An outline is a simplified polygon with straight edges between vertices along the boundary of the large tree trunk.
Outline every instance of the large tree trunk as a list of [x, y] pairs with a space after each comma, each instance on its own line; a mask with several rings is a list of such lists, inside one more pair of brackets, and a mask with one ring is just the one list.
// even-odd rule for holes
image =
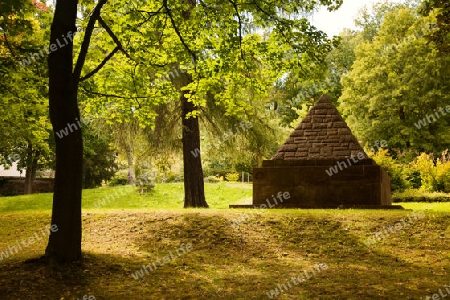
[[180, 93], [180, 97], [182, 108], [182, 112], [181, 119], [182, 117], [183, 135], [182, 139], [183, 145], [184, 180], [184, 207], [208, 207], [208, 202], [206, 204], [203, 177], [202, 160], [200, 154], [200, 130], [198, 122], [198, 118], [191, 117], [186, 120], [186, 115], [194, 110], [194, 104], [187, 99], [185, 95], [188, 91], [183, 91]]
[[56, 1], [55, 13], [51, 28], [50, 49], [55, 48], [49, 55], [48, 63], [49, 67], [49, 103], [50, 117], [54, 133], [63, 129], [70, 133], [60, 138], [55, 135], [56, 155], [56, 171], [52, 213], [52, 230], [55, 225], [57, 230], [50, 233], [49, 242], [46, 249], [46, 255], [49, 259], [61, 262], [69, 262], [81, 260], [81, 239], [82, 235], [81, 210], [83, 155], [83, 148], [80, 115], [77, 102], [78, 84], [86, 57], [95, 23], [99, 19], [101, 10], [107, 0], [99, 0], [91, 15], [86, 29], [76, 65], [72, 73], [73, 55], [73, 48], [72, 35], [77, 32], [76, 23], [78, 0]]
[[200, 134], [198, 118], [189, 117], [187, 120], [186, 115], [194, 110], [194, 106], [192, 102], [189, 102], [185, 95], [189, 91], [182, 91], [180, 94], [180, 99], [182, 106], [182, 137], [183, 151], [184, 173], [184, 185], [185, 197], [184, 206], [185, 208], [192, 207], [209, 207], [205, 199], [204, 190], [204, 183], [203, 174], [200, 151]]
[[[46, 257], [59, 262], [69, 262], [81, 259], [81, 240], [82, 236], [81, 223], [81, 204], [83, 149], [81, 129], [79, 125], [80, 116], [77, 103], [77, 80], [72, 77], [73, 51], [73, 43], [69, 41], [69, 43], [50, 53], [48, 61], [49, 69], [49, 101], [50, 117], [54, 132], [68, 127], [72, 130], [68, 135], [61, 138], [55, 136], [56, 146], [56, 171], [52, 213], [52, 225], [56, 225], [58, 230], [50, 234], [49, 241], [46, 251]], [[64, 44], [62, 37], [67, 37], [68, 32], [76, 32], [77, 0], [67, 0], [63, 1], [57, 1], [54, 18], [51, 28], [51, 45], [60, 43]]]
[[[180, 73], [172, 81], [174, 85], [180, 93], [180, 98], [182, 111], [181, 115], [182, 121], [182, 136], [183, 152], [184, 174], [184, 189], [185, 193], [184, 208], [193, 207], [209, 207], [205, 199], [204, 190], [204, 185], [203, 172], [200, 151], [200, 137], [199, 122], [197, 117], [193, 117], [185, 118], [188, 114], [194, 111], [195, 107], [193, 103], [188, 101], [185, 95], [190, 92], [181, 89], [193, 82], [191, 76], [184, 72]], [[189, 5], [189, 9], [181, 13], [184, 20], [188, 21], [191, 16], [191, 11], [196, 5], [196, 0], [184, 0], [185, 3]], [[179, 63], [175, 67], [179, 70]]]
[[[200, 151], [200, 134], [198, 118], [186, 117], [189, 113], [194, 111], [195, 107], [193, 103], [188, 101], [185, 95], [190, 92], [181, 89], [192, 82], [192, 77], [185, 72], [179, 72], [171, 81], [180, 94], [181, 107], [182, 129], [183, 162], [184, 164], [184, 190], [185, 194], [184, 207], [209, 207], [205, 199], [204, 190], [204, 185], [203, 172]], [[170, 67], [179, 69], [179, 64], [174, 64]]]

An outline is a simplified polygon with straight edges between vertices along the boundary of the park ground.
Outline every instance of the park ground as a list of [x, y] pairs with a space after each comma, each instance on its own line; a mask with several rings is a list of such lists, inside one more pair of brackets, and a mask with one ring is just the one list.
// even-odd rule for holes
[[[206, 184], [206, 194], [210, 209], [183, 209], [183, 184], [160, 184], [151, 193], [140, 195], [134, 189], [120, 187], [95, 189], [83, 191], [83, 247], [84, 257], [82, 262], [65, 266], [47, 265], [38, 259], [45, 251], [46, 239], [42, 238], [0, 260], [0, 299], [59, 299], [105, 299], [270, 299], [269, 295], [274, 299], [426, 299], [440, 292], [445, 295], [450, 282], [450, 203], [400, 203], [406, 210], [308, 210], [286, 209], [280, 210], [228, 209], [228, 204], [251, 203], [251, 185], [226, 183]], [[42, 234], [43, 229], [50, 224], [52, 194], [35, 195], [0, 198], [0, 254], [25, 239]], [[154, 263], [155, 269], [137, 275], [142, 266]], [[378, 238], [372, 245], [367, 244], [368, 239], [378, 233]], [[192, 246], [190, 250], [180, 250], [184, 244]], [[291, 277], [304, 279], [294, 283]], [[318, 269], [318, 263], [325, 267]]]

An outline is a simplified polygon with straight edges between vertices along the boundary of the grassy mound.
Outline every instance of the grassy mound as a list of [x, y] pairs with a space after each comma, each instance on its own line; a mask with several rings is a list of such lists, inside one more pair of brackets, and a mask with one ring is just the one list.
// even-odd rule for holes
[[[232, 210], [228, 211], [208, 210], [160, 211], [132, 212], [85, 213], [83, 217], [84, 221], [83, 249], [86, 255], [83, 263], [62, 268], [44, 265], [38, 261], [24, 264], [23, 260], [39, 256], [44, 251], [45, 241], [30, 246], [0, 262], [0, 299], [81, 299], [83, 295], [92, 295], [99, 299], [266, 299], [277, 290], [280, 299], [415, 299], [434, 293], [448, 283], [450, 260], [448, 241], [450, 237], [450, 215], [426, 212], [423, 217], [397, 231], [387, 234], [370, 246], [366, 246], [367, 239], [408, 218], [413, 212], [386, 212], [305, 210], [261, 211]], [[50, 216], [44, 213], [0, 214], [1, 234], [0, 251], [48, 224]], [[163, 258], [179, 249], [181, 244], [192, 244], [192, 251], [183, 253], [164, 264]], [[310, 276], [296, 285], [291, 278], [303, 275], [306, 271]], [[143, 266], [153, 264], [157, 267], [140, 276]], [[313, 271], [317, 264], [324, 264], [328, 267], [320, 272]]]
[[289, 209], [279, 210], [227, 209], [228, 204], [251, 202], [251, 185], [220, 183], [206, 185], [207, 200], [212, 209], [182, 209], [182, 184], [159, 185], [152, 193], [140, 195], [132, 189], [122, 191], [123, 187], [89, 190], [83, 191], [83, 244], [84, 260], [79, 263], [61, 267], [45, 264], [37, 258], [44, 253], [47, 240], [42, 238], [19, 248], [21, 241], [28, 240], [50, 224], [51, 194], [0, 198], [0, 299], [82, 299], [91, 296], [99, 299], [340, 299], [423, 299], [436, 293], [450, 283], [450, 253], [448, 249], [450, 238], [450, 203], [401, 203], [407, 210], [384, 211], [380, 210], [303, 210]]

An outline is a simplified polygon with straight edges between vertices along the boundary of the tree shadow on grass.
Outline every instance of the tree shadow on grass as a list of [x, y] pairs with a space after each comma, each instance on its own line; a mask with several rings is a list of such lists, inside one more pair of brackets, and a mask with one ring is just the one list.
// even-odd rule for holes
[[[385, 243], [368, 248], [363, 243], [357, 226], [349, 231], [344, 221], [326, 220], [323, 216], [305, 215], [253, 215], [236, 226], [229, 226], [233, 219], [239, 217], [239, 213], [225, 216], [214, 214], [192, 212], [175, 214], [163, 219], [143, 214], [139, 223], [129, 224], [140, 234], [131, 234], [129, 230], [116, 237], [118, 243], [126, 237], [137, 250], [130, 255], [117, 255], [92, 251], [86, 252], [82, 263], [63, 266], [49, 265], [40, 260], [3, 263], [0, 272], [0, 299], [81, 299], [85, 295], [91, 295], [99, 299], [268, 299], [267, 292], [284, 284], [286, 288], [279, 292], [279, 299], [417, 299], [435, 293], [449, 283], [448, 268], [445, 262], [426, 264], [432, 257], [413, 262], [406, 255], [408, 248], [414, 256], [421, 256], [425, 251], [432, 250], [440, 251], [446, 249], [445, 240], [439, 241], [432, 237], [434, 245], [427, 245], [427, 229], [418, 227], [410, 236], [393, 236]], [[145, 265], [152, 264], [178, 249], [181, 244], [192, 243], [192, 250], [156, 267], [137, 280], [131, 276]], [[296, 286], [290, 279], [310, 270], [318, 263], [325, 263], [329, 267]], [[437, 235], [450, 225], [449, 219], [442, 217], [432, 222]], [[117, 215], [110, 222], [120, 225], [121, 216]]]
[[[436, 292], [446, 284], [446, 278], [450, 278], [448, 270], [443, 270], [445, 263], [431, 265], [431, 257], [416, 263], [411, 262], [407, 249], [411, 249], [411, 255], [422, 255], [421, 235], [427, 235], [427, 228], [419, 228], [424, 224], [416, 224], [416, 239], [419, 243], [411, 243], [411, 236], [400, 236], [398, 243], [368, 247], [364, 243], [359, 231], [349, 230], [344, 222], [324, 220], [323, 216], [305, 215], [291, 218], [284, 216], [272, 219], [255, 216], [250, 217], [237, 228], [229, 225], [232, 220], [218, 216], [212, 217], [196, 214], [187, 214], [172, 221], [158, 230], [149, 223], [144, 226], [147, 233], [135, 241], [144, 252], [153, 253], [164, 252], [161, 246], [167, 251], [176, 247], [182, 243], [192, 242], [194, 251], [183, 259], [190, 268], [183, 276], [197, 278], [201, 284], [194, 284], [199, 296], [212, 296], [224, 299], [242, 298], [255, 299], [267, 297], [265, 293], [281, 284], [286, 284], [291, 278], [311, 269], [318, 263], [326, 263], [329, 268], [298, 286], [291, 283], [292, 288], [281, 294], [288, 299], [297, 299], [302, 295], [307, 299], [384, 299], [403, 298], [418, 299], [427, 294]], [[430, 248], [445, 251], [445, 242], [436, 241]], [[432, 230], [444, 230], [449, 224], [449, 219], [442, 219], [443, 225]], [[395, 217], [387, 223], [397, 221]], [[151, 235], [153, 239], [145, 240]]]

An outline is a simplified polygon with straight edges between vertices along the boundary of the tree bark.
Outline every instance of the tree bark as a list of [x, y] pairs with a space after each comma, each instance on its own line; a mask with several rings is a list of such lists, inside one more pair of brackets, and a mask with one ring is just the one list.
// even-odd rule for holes
[[[78, 80], [72, 76], [73, 54], [73, 44], [70, 40], [69, 43], [50, 53], [48, 58], [49, 74], [49, 103], [50, 117], [54, 132], [67, 128], [70, 124], [71, 131], [68, 135], [60, 138], [55, 135], [56, 153], [56, 171], [51, 224], [56, 225], [58, 230], [50, 233], [49, 242], [45, 252], [47, 257], [58, 262], [69, 262], [81, 260], [81, 240], [82, 236], [81, 219], [81, 209], [83, 152], [82, 135], [81, 128], [77, 128], [80, 118], [77, 102], [77, 90]], [[62, 40], [63, 35], [68, 40], [67, 36], [69, 32], [76, 33], [77, 0], [56, 1], [55, 15], [51, 27], [50, 43], [56, 45], [66, 43]]]
[[183, 70], [181, 72], [179, 64], [171, 64], [172, 69], [180, 70], [175, 77], [171, 79], [174, 86], [180, 93], [182, 128], [183, 168], [184, 166], [184, 189], [185, 195], [184, 204], [184, 208], [195, 207], [201, 207], [208, 208], [204, 193], [204, 180], [200, 150], [200, 136], [199, 121], [197, 117], [192, 117], [186, 118], [187, 115], [195, 110], [194, 104], [187, 99], [186, 94], [191, 92], [183, 89], [193, 81], [191, 76]]
[[126, 150], [127, 159], [128, 169], [128, 175], [127, 184], [131, 185], [135, 183], [135, 170], [134, 157], [132, 149], [130, 145], [127, 145]]
[[24, 194], [32, 194], [33, 190], [33, 183], [35, 179], [36, 175], [37, 167], [39, 156], [39, 151], [34, 152], [33, 149], [31, 142], [28, 142], [27, 153], [27, 162], [25, 179], [25, 183]]
[[[45, 255], [49, 259], [61, 263], [77, 261], [81, 259], [81, 246], [82, 230], [81, 207], [83, 167], [83, 148], [81, 124], [77, 100], [78, 86], [82, 70], [86, 57], [95, 23], [99, 19], [101, 9], [107, 0], [99, 0], [92, 13], [85, 31], [84, 37], [76, 64], [73, 69], [73, 35], [77, 32], [76, 21], [78, 0], [67, 0], [65, 1], [57, 1], [53, 21], [51, 26], [50, 43], [50, 52], [48, 57], [49, 75], [49, 104], [50, 118], [55, 136], [56, 156], [56, 170], [52, 212], [52, 227], [56, 226], [57, 230], [51, 231]], [[55, 133], [63, 129], [70, 132], [60, 138]]]
[[204, 180], [201, 160], [200, 147], [200, 134], [198, 118], [189, 117], [187, 120], [186, 115], [194, 110], [195, 108], [193, 103], [188, 101], [185, 95], [189, 91], [180, 91], [180, 99], [182, 106], [182, 137], [183, 151], [184, 173], [184, 187], [185, 195], [184, 208], [193, 207], [209, 207], [206, 201], [204, 193]]
[[[188, 114], [194, 111], [195, 107], [193, 103], [189, 101], [186, 95], [190, 92], [181, 89], [192, 82], [192, 77], [188, 74], [184, 72], [179, 72], [177, 76], [171, 80], [172, 82], [180, 94], [182, 126], [182, 139], [184, 174], [184, 191], [185, 193], [184, 208], [193, 207], [209, 207], [205, 199], [204, 190], [204, 182], [203, 173], [200, 150], [200, 137], [199, 122], [197, 117], [193, 117], [185, 118]], [[179, 68], [179, 64], [171, 67]]]
[[[193, 82], [192, 77], [187, 73], [180, 70], [180, 73], [176, 72], [177, 76], [172, 79], [172, 82], [180, 94], [181, 107], [182, 129], [183, 160], [184, 170], [184, 189], [185, 193], [184, 208], [193, 207], [202, 207], [207, 208], [209, 207], [205, 199], [204, 190], [204, 182], [200, 151], [200, 137], [199, 122], [197, 117], [192, 117], [186, 118], [187, 115], [195, 110], [194, 104], [187, 99], [186, 94], [191, 92], [181, 89]], [[177, 27], [170, 10], [168, 10], [168, 15], [180, 40], [185, 48], [193, 57], [195, 64], [195, 55], [185, 42]], [[182, 12], [182, 16], [185, 21], [189, 20], [191, 16], [191, 11], [196, 5], [196, 0], [184, 0], [185, 3], [189, 5], [189, 9]], [[179, 69], [179, 64], [171, 64], [171, 67]], [[163, 5], [168, 8], [167, 0], [164, 0]]]

